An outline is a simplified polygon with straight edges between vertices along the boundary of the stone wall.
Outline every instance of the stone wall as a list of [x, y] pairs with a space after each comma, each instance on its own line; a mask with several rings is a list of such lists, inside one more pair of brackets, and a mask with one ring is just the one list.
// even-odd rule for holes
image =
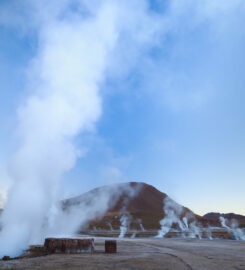
[[93, 252], [94, 250], [94, 240], [93, 238], [83, 239], [63, 238], [46, 238], [45, 240], [44, 247], [46, 252], [50, 254], [53, 253], [76, 253], [89, 252]]

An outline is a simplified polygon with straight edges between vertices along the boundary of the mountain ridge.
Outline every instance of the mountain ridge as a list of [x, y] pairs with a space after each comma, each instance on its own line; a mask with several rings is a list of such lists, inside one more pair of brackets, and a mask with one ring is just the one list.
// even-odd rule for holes
[[[93, 200], [102, 189], [108, 190], [112, 186], [112, 190], [125, 189], [126, 193], [122, 191], [118, 197], [114, 195], [114, 201], [103, 215], [90, 221], [87, 227], [90, 229], [97, 228], [108, 229], [108, 224], [111, 224], [113, 228], [119, 229], [120, 225], [120, 217], [124, 214], [130, 217], [131, 227], [136, 229], [140, 229], [140, 223], [142, 223], [145, 228], [150, 230], [153, 229], [157, 230], [160, 229], [160, 220], [162, 220], [165, 215], [164, 210], [164, 199], [170, 196], [160, 191], [153, 186], [142, 182], [129, 182], [127, 183], [121, 183], [94, 189], [79, 196], [64, 201], [65, 208], [84, 202], [85, 200], [87, 205], [89, 205], [88, 197]], [[199, 221], [202, 219], [202, 218], [189, 209], [183, 206], [183, 210], [182, 217], [186, 215], [191, 216]], [[131, 191], [135, 190], [135, 192]]]

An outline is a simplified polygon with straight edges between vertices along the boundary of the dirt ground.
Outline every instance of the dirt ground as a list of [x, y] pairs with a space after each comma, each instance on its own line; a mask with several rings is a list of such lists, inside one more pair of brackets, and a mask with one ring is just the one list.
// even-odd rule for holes
[[19, 260], [4, 261], [0, 261], [0, 269], [18, 269], [27, 270], [31, 269], [48, 270], [84, 270], [111, 270], [115, 269], [122, 270], [134, 270], [138, 269], [143, 270], [194, 270], [229, 270], [233, 269], [240, 270], [245, 270], [245, 242], [226, 240], [215, 240], [177, 239], [117, 239], [118, 249], [118, 253], [114, 254], [104, 254], [104, 238], [95, 238], [95, 245], [96, 251], [92, 254], [88, 253], [80, 254], [58, 254], [32, 258], [27, 258]]

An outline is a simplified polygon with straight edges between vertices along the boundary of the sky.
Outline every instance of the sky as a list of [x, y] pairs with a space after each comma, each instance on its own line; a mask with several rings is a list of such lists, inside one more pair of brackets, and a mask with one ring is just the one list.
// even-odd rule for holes
[[[67, 125], [66, 128], [73, 128], [77, 131], [72, 133], [72, 144], [81, 154], [62, 173], [59, 187], [60, 197], [65, 198], [77, 195], [98, 186], [121, 182], [138, 181], [151, 184], [177, 201], [201, 215], [211, 211], [240, 213], [245, 215], [245, 124], [245, 89], [245, 56], [244, 52], [245, 42], [245, 4], [243, 0], [190, 0], [156, 1], [144, 0], [125, 1], [123, 5], [118, 1], [85, 1], [70, 0], [40, 1], [38, 5], [33, 1], [0, 0], [0, 184], [1, 204], [7, 201], [9, 189], [16, 183], [11, 172], [11, 160], [20, 143], [18, 127], [23, 121], [22, 116], [30, 117], [31, 111], [27, 109], [20, 115], [19, 111], [27, 102], [28, 98], [45, 87], [44, 78], [50, 78], [51, 83], [59, 85], [61, 76], [72, 75], [76, 70], [73, 65], [83, 66], [85, 70], [93, 69], [84, 78], [89, 86], [91, 81], [96, 84], [95, 99], [98, 94], [98, 103], [90, 103], [89, 112], [93, 115], [92, 126], [83, 130]], [[78, 63], [72, 54], [72, 62], [64, 55], [50, 60], [62, 46], [63, 41], [69, 50], [76, 52], [77, 32], [77, 20], [86, 29], [81, 31], [81, 38], [89, 36], [86, 40], [86, 46], [78, 47]], [[86, 26], [86, 20], [103, 9], [106, 2], [105, 13], [111, 16], [99, 16], [98, 26]], [[77, 78], [69, 86], [75, 88], [84, 82]], [[70, 26], [74, 32], [70, 39], [64, 34]], [[98, 31], [94, 36], [86, 32], [87, 27], [92, 31]], [[31, 138], [29, 125], [26, 131]], [[47, 122], [49, 117], [43, 112], [44, 117]], [[47, 93], [52, 88], [48, 84]], [[63, 90], [58, 87], [55, 93]], [[86, 95], [91, 95], [91, 88]], [[68, 79], [63, 83], [70, 83]]]

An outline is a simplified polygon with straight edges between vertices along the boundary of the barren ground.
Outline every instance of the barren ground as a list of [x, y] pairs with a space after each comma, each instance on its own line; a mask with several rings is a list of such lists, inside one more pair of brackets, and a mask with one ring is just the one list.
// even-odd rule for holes
[[118, 246], [118, 254], [104, 254], [104, 238], [95, 238], [95, 244], [96, 252], [92, 254], [88, 253], [80, 254], [58, 254], [32, 258], [27, 258], [19, 260], [4, 261], [0, 261], [0, 269], [23, 269], [21, 270], [36, 269], [42, 270], [45, 269], [52, 270], [57, 269], [76, 270], [80, 269], [93, 270], [117, 269], [130, 270], [140, 269], [155, 270], [184, 270], [188, 269], [209, 270], [229, 270], [233, 269], [240, 270], [245, 270], [245, 242], [225, 240], [216, 240], [176, 239], [127, 239], [117, 240]]

